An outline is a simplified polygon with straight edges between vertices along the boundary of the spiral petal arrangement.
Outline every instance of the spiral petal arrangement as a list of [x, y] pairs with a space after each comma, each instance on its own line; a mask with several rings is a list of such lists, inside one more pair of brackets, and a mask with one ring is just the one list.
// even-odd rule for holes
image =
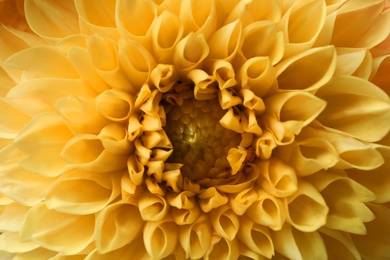
[[388, 0], [228, 0], [96, 0], [2, 0], [0, 7], [0, 258], [11, 259], [350, 259], [386, 259], [390, 257], [390, 45], [390, 5]]

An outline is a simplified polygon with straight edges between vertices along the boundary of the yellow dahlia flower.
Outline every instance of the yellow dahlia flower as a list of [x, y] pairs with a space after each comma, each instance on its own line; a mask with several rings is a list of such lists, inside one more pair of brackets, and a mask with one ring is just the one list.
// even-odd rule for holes
[[1, 0], [0, 9], [0, 259], [338, 259], [390, 259], [390, 4], [387, 0], [86, 0]]

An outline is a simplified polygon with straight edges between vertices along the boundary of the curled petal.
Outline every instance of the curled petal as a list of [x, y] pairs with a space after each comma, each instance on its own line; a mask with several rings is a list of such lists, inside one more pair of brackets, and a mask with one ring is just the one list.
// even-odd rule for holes
[[237, 79], [241, 84], [244, 89], [248, 89], [252, 91], [257, 97], [262, 97], [268, 93], [271, 89], [276, 88], [276, 83], [275, 79], [276, 77], [274, 68], [271, 63], [268, 57], [255, 57], [247, 60], [240, 68], [238, 72]]
[[[95, 66], [91, 60], [89, 54], [88, 50], [84, 47], [72, 46], [67, 49], [67, 53], [69, 60], [77, 71], [79, 77], [89, 85], [96, 93], [100, 93], [110, 88], [107, 83], [103, 79], [96, 70]], [[86, 41], [83, 39], [84, 43]]]
[[126, 39], [120, 39], [118, 46], [118, 57], [121, 68], [124, 71], [130, 82], [134, 86], [141, 86], [149, 81], [151, 71], [152, 71], [156, 64], [156, 62], [152, 56], [147, 49], [146, 49], [140, 44], [135, 41], [130, 40]]
[[[52, 209], [61, 212], [78, 215], [84, 215], [94, 213], [100, 211], [105, 207], [120, 194], [119, 179], [119, 174], [113, 174], [108, 175], [104, 174], [97, 174], [93, 176], [88, 172], [84, 172], [79, 170], [74, 170], [63, 174], [62, 173], [61, 177], [51, 184], [47, 192], [45, 201], [48, 209]], [[73, 187], [83, 187], [78, 189], [73, 189]], [[74, 190], [71, 192], [68, 190]]]
[[109, 124], [104, 127], [99, 134], [99, 138], [101, 139], [103, 147], [108, 151], [114, 154], [122, 155], [123, 154], [129, 154], [133, 149], [133, 148], [132, 144], [128, 141], [126, 129], [122, 126], [118, 124]]
[[178, 16], [175, 14], [168, 11], [163, 11], [154, 22], [151, 31], [152, 43], [151, 43], [153, 51], [155, 57], [158, 57], [157, 62], [162, 63], [169, 64], [172, 60], [172, 55], [175, 46], [178, 42], [182, 36], [183, 30], [183, 26]]
[[332, 38], [332, 43], [338, 46], [347, 47], [360, 47], [371, 48], [384, 40], [388, 36], [389, 30], [387, 26], [389, 22], [389, 12], [383, 12], [384, 2], [379, 0], [373, 0], [362, 3], [354, 2], [348, 2], [341, 7], [339, 11], [335, 22], [333, 35]]
[[177, 80], [178, 78], [177, 74], [173, 65], [165, 64], [158, 64], [152, 71], [150, 76], [153, 83], [158, 89], [159, 91], [164, 93], [169, 91], [173, 86]]
[[298, 189], [296, 193], [287, 198], [286, 204], [287, 218], [286, 220], [295, 228], [304, 232], [312, 232], [325, 225], [326, 224], [327, 216], [329, 209], [324, 199], [317, 189], [309, 183], [302, 181], [300, 181], [298, 185]]
[[302, 232], [297, 230], [290, 226], [286, 226], [282, 230], [274, 232], [272, 234], [275, 250], [284, 256], [290, 259], [306, 259], [314, 257], [314, 259], [319, 259], [323, 260], [327, 259], [327, 252], [323, 241], [320, 234], [316, 231], [312, 232]]
[[[349, 134], [356, 138], [366, 141], [373, 142], [380, 140], [387, 134], [390, 129], [390, 100], [386, 93], [376, 86], [371, 83], [359, 78], [346, 76], [336, 77], [324, 87], [320, 89], [317, 95], [328, 103], [327, 107], [319, 117], [320, 122], [325, 125], [331, 127]], [[341, 89], [339, 86], [343, 86]]]
[[58, 112], [62, 117], [69, 128], [74, 135], [80, 134], [84, 134], [89, 133], [94, 134], [98, 134], [101, 130], [107, 123], [107, 121], [99, 112], [96, 107], [95, 103], [95, 99], [91, 98], [86, 98], [75, 96], [70, 96], [60, 99], [56, 104], [56, 108]]
[[[29, 154], [28, 156], [24, 157], [20, 163], [27, 169], [44, 176], [52, 177], [57, 176], [67, 169], [68, 165], [61, 157], [60, 154], [65, 144], [72, 136], [69, 130], [59, 116], [53, 113], [43, 113], [36, 117], [25, 126], [15, 139], [16, 146], [21, 150]], [[42, 165], [41, 161], [47, 162]]]
[[[56, 48], [47, 46], [38, 46], [30, 48], [21, 51], [13, 55], [6, 60], [5, 65], [24, 71], [23, 75], [23, 79], [28, 80], [36, 78], [48, 77], [53, 78], [78, 78], [76, 71], [69, 61], [66, 56], [62, 55]], [[45, 62], [35, 62], [42, 57], [46, 57]]]
[[144, 223], [139, 213], [137, 206], [130, 203], [122, 202], [117, 202], [119, 203], [112, 204], [102, 210], [98, 215], [95, 228], [96, 238], [96, 246], [99, 253], [106, 253], [122, 247], [134, 241], [141, 234]]
[[210, 71], [212, 71], [213, 78], [218, 82], [218, 86], [221, 90], [236, 86], [237, 85], [237, 81], [235, 79], [235, 71], [231, 63], [227, 61], [223, 60], [216, 60], [211, 66]]
[[131, 85], [125, 74], [120, 67], [119, 62], [117, 51], [117, 43], [109, 39], [99, 35], [93, 35], [88, 37], [86, 41], [88, 50], [89, 56], [96, 70], [103, 79], [109, 85], [113, 88], [134, 93], [138, 90], [136, 86]]
[[186, 253], [186, 258], [197, 259], [204, 257], [210, 247], [212, 236], [212, 228], [207, 218], [201, 217], [195, 223], [188, 225], [180, 226], [180, 236], [179, 234], [180, 243]]
[[[44, 203], [41, 203], [31, 208], [27, 215], [22, 229], [20, 233], [20, 241], [33, 241], [48, 249], [62, 253], [66, 255], [77, 254], [87, 247], [93, 240], [95, 216], [93, 215], [88, 215], [80, 216], [67, 214], [47, 209]], [[58, 234], [62, 234], [59, 237]]]
[[233, 212], [238, 215], [240, 216], [244, 214], [249, 207], [258, 199], [258, 194], [252, 188], [248, 188], [236, 194], [229, 194], [229, 200], [230, 206]]
[[242, 97], [244, 107], [245, 107], [254, 112], [255, 115], [258, 116], [262, 114], [265, 110], [265, 106], [263, 101], [260, 97], [250, 90], [248, 89], [241, 89], [240, 93]]
[[256, 223], [266, 226], [274, 230], [280, 230], [285, 222], [286, 216], [286, 210], [280, 199], [274, 197], [270, 195], [266, 192], [260, 190], [258, 193], [258, 199], [246, 210], [246, 215]]
[[210, 250], [209, 251], [206, 255], [206, 259], [238, 259], [240, 253], [239, 250], [239, 245], [238, 241], [234, 239], [234, 240], [230, 241], [222, 237], [214, 236], [212, 238]]
[[290, 146], [280, 147], [282, 151], [283, 157], [285, 159], [297, 170], [296, 174], [299, 176], [306, 176], [317, 172], [322, 169], [327, 169], [332, 167], [339, 161], [338, 155], [335, 149], [330, 142], [322, 138], [307, 138], [302, 141], [296, 142]]
[[263, 178], [259, 179], [258, 181], [265, 190], [270, 194], [277, 197], [286, 197], [292, 194], [297, 191], [298, 187], [298, 182], [295, 171], [293, 168], [281, 160], [276, 158], [272, 158], [266, 161], [261, 161], [258, 165]]
[[193, 32], [199, 35], [203, 35], [207, 40], [216, 29], [217, 25], [217, 13], [215, 1], [211, 1], [205, 2], [197, 0], [187, 0], [181, 2], [180, 9], [180, 18], [184, 25], [184, 35]]
[[[344, 231], [350, 233], [365, 235], [366, 234], [366, 230], [364, 222], [368, 222], [374, 220], [375, 216], [373, 214], [365, 204], [365, 203], [375, 199], [375, 194], [363, 186], [349, 178], [336, 175], [326, 172], [319, 172], [309, 177], [309, 181], [316, 186], [325, 200], [329, 208], [330, 212], [328, 215], [325, 227], [332, 229]], [[338, 191], [336, 196], [335, 190]]]
[[251, 24], [246, 27], [243, 32], [243, 40], [241, 48], [238, 52], [244, 61], [254, 57], [268, 56], [272, 64], [278, 63], [281, 59], [283, 55], [283, 38], [281, 33], [277, 33], [277, 23], [270, 21], [259, 21]]
[[242, 104], [242, 101], [240, 97], [235, 93], [233, 89], [229, 88], [225, 88], [227, 89], [222, 89], [218, 92], [219, 102], [221, 106], [221, 108], [225, 110], [231, 107]]
[[133, 183], [137, 185], [140, 185], [143, 181], [144, 170], [144, 166], [138, 159], [136, 155], [130, 155], [127, 162], [127, 167], [129, 172], [130, 178]]
[[240, 221], [241, 225], [238, 235], [239, 239], [250, 249], [259, 254], [269, 259], [271, 259], [274, 254], [274, 248], [273, 243], [270, 232], [267, 227], [257, 224], [251, 220], [246, 217], [242, 217]]
[[230, 241], [234, 239], [235, 239], [237, 233], [240, 227], [240, 221], [237, 215], [232, 211], [228, 205], [223, 206], [213, 210], [209, 213], [210, 215], [210, 220], [213, 227], [216, 232], [221, 236]]
[[122, 122], [128, 119], [131, 114], [133, 108], [133, 104], [132, 97], [126, 92], [115, 89], [111, 89], [106, 91], [99, 95], [96, 99], [96, 109], [100, 112], [102, 116], [109, 120], [116, 122]]
[[271, 157], [273, 149], [276, 147], [276, 143], [274, 135], [269, 131], [267, 130], [268, 131], [264, 131], [263, 135], [256, 140], [256, 155], [262, 159], [268, 159]]
[[263, 131], [260, 126], [258, 120], [254, 111], [248, 109], [244, 109], [243, 112], [244, 112], [241, 118], [242, 123], [245, 133], [252, 133], [258, 136], [261, 136], [263, 132]]
[[234, 175], [241, 169], [244, 164], [245, 159], [247, 155], [247, 151], [244, 149], [231, 148], [229, 151], [227, 158], [228, 161], [232, 170], [232, 174]]
[[[322, 1], [310, 0], [312, 1], [296, 1], [283, 17], [279, 25], [282, 29], [288, 42], [286, 45], [286, 52], [285, 56], [289, 56], [293, 54], [301, 52], [312, 47], [322, 29], [326, 16], [326, 4]], [[305, 14], [312, 14], [310, 15], [303, 15]]]
[[164, 218], [166, 214], [167, 214], [169, 209], [169, 205], [166, 200], [162, 197], [158, 195], [149, 193], [144, 193], [140, 198], [138, 206], [142, 219], [146, 221], [159, 221]]
[[210, 58], [216, 59], [230, 61], [234, 58], [241, 44], [242, 25], [239, 19], [235, 21], [230, 23], [224, 26], [219, 29], [214, 33], [209, 41], [210, 53]]
[[[293, 136], [299, 134], [303, 127], [312, 122], [326, 107], [326, 102], [321, 99], [316, 97], [313, 95], [306, 92], [287, 92], [278, 94], [266, 99], [265, 104], [267, 109], [266, 112], [275, 117], [264, 117], [265, 124], [264, 128], [269, 128], [280, 142], [290, 142], [293, 140]], [[308, 107], [312, 108], [309, 110], [306, 108]]]
[[[326, 46], [324, 47], [314, 48], [300, 53], [284, 60], [275, 66], [278, 83], [279, 90], [305, 90], [307, 91], [316, 90], [327, 83], [332, 77], [334, 73], [336, 65], [336, 52], [334, 46]], [[323, 61], [320, 63], [316, 62], [319, 60]], [[305, 78], [301, 76], [305, 74]]]
[[244, 29], [248, 25], [254, 22], [259, 21], [268, 20], [276, 22], [280, 20], [281, 16], [281, 7], [279, 2], [275, 0], [246, 0], [244, 1], [238, 1], [232, 10], [228, 12], [228, 16], [225, 21], [225, 24], [232, 22], [236, 20], [242, 20]]
[[142, 237], [143, 236], [139, 236], [139, 237], [134, 239], [131, 243], [122, 247], [118, 249], [106, 252], [107, 253], [100, 252], [96, 249], [89, 253], [86, 257], [82, 256], [82, 259], [89, 260], [97, 260], [116, 259], [120, 259], [124, 257], [125, 256], [131, 256], [137, 259], [151, 260], [152, 258], [147, 254]]
[[119, 155], [113, 154], [106, 150], [103, 145], [101, 140], [95, 135], [84, 134], [75, 137], [68, 142], [64, 147], [61, 153], [61, 155], [68, 163], [74, 167], [85, 170], [89, 170], [101, 172], [106, 172], [118, 170], [126, 168], [126, 163], [127, 155]]
[[195, 198], [193, 193], [189, 191], [184, 191], [178, 194], [174, 193], [169, 193], [167, 198], [169, 203], [172, 207], [172, 216], [174, 221], [179, 225], [186, 225], [191, 224], [198, 220], [201, 214], [201, 210], [198, 205]]
[[143, 1], [141, 0], [134, 1], [132, 0], [119, 0], [116, 5], [116, 23], [119, 33], [125, 38], [129, 38], [138, 42], [142, 42], [140, 43], [145, 45], [150, 38], [150, 31], [152, 24], [155, 19], [157, 15], [157, 9], [155, 5], [152, 0]]
[[345, 48], [337, 48], [337, 62], [336, 66], [335, 75], [351, 75], [359, 77], [365, 79], [369, 78], [372, 72], [372, 62], [373, 62], [371, 54], [367, 49]]
[[195, 33], [191, 33], [178, 42], [175, 48], [175, 52], [173, 58], [173, 62], [177, 70], [181, 73], [183, 78], [192, 70], [201, 67], [204, 59], [208, 56], [209, 52], [209, 48], [205, 38], [202, 34], [198, 35], [194, 34]]
[[143, 236], [144, 238], [144, 243], [147, 251], [149, 255], [156, 259], [160, 259], [165, 257], [171, 254], [175, 248], [178, 241], [179, 236], [178, 227], [175, 223], [168, 220], [162, 220], [155, 222], [147, 222], [144, 228]]
[[142, 132], [142, 125], [139, 120], [138, 116], [135, 114], [134, 114], [130, 116], [128, 126], [128, 138], [130, 142], [133, 142]]
[[200, 193], [198, 197], [199, 199], [199, 203], [202, 210], [207, 213], [208, 212], [225, 204], [229, 201], [226, 195], [222, 193], [220, 193], [213, 187], [206, 189]]
[[238, 133], [243, 133], [244, 131], [241, 122], [240, 123], [241, 120], [239, 115], [235, 114], [232, 108], [229, 108], [225, 115], [219, 121], [221, 125], [227, 129], [234, 131]]
[[74, 2], [50, 1], [46, 1], [27, 0], [25, 3], [25, 14], [29, 25], [32, 29], [36, 33], [41, 36], [51, 38], [61, 38], [71, 34], [76, 34], [79, 30], [78, 23], [78, 19], [77, 12], [75, 8]]

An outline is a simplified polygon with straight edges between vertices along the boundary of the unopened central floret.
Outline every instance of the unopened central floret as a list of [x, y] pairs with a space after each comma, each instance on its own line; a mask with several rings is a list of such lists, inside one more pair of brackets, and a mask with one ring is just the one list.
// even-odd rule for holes
[[220, 173], [228, 170], [230, 166], [226, 158], [230, 148], [237, 147], [241, 139], [240, 135], [230, 130], [224, 128], [219, 121], [226, 112], [222, 110], [217, 100], [210, 100], [204, 101], [192, 99], [186, 99], [182, 105], [169, 107], [171, 108], [167, 115], [165, 130], [173, 146], [173, 152], [168, 161], [173, 163], [183, 163], [181, 170], [184, 176], [194, 181], [209, 178], [214, 178]]

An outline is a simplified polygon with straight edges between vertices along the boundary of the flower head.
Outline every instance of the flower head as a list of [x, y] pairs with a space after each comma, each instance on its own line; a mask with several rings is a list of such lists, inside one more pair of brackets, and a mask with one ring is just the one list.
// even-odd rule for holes
[[389, 257], [390, 169], [390, 87], [389, 2], [384, 0], [294, 1], [273, 0], [211, 1], [189, 0], [119, 0], [115, 1], [3, 0], [0, 4], [0, 201], [0, 256], [51, 259], [80, 258], [92, 259], [131, 258], [138, 259], [214, 259], [261, 258], [322, 259], [329, 258], [376, 259]]

